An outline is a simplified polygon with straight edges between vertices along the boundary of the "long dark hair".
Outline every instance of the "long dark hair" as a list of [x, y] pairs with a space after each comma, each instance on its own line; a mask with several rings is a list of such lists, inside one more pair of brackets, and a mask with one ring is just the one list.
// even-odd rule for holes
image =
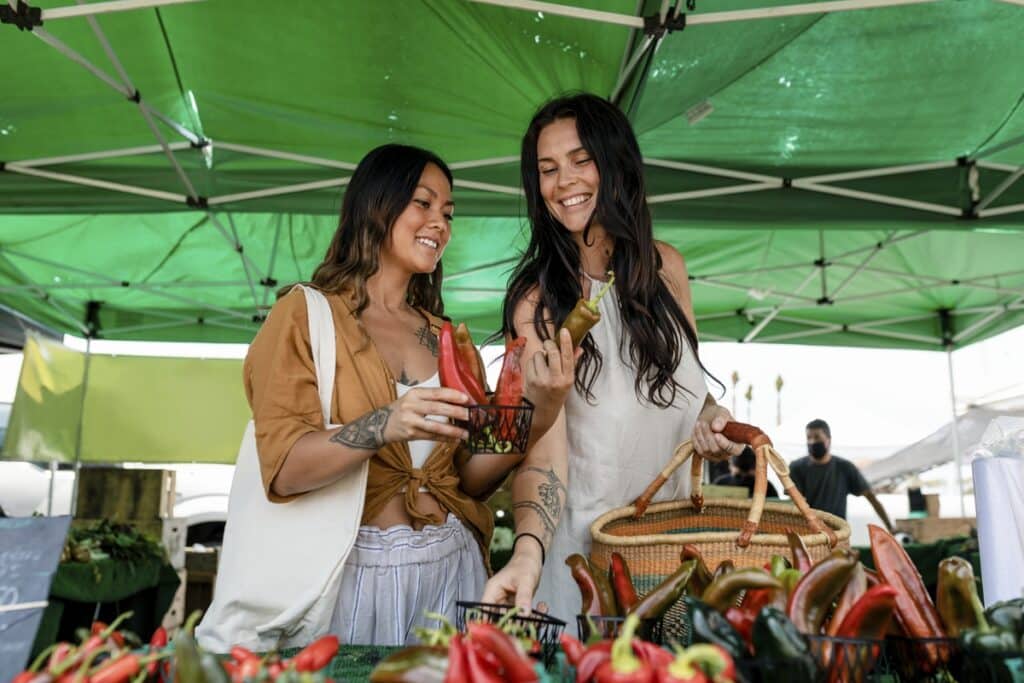
[[[697, 359], [697, 335], [659, 273], [663, 263], [654, 241], [651, 215], [647, 205], [642, 156], [628, 119], [617, 107], [601, 97], [584, 93], [557, 98], [543, 105], [532, 118], [521, 145], [521, 173], [531, 227], [530, 241], [513, 272], [503, 307], [503, 333], [515, 335], [513, 314], [518, 304], [535, 290], [539, 303], [534, 312], [533, 326], [542, 340], [548, 338], [547, 324], [559, 327], [582, 295], [580, 250], [571, 233], [550, 213], [540, 192], [537, 145], [541, 130], [558, 119], [574, 119], [581, 143], [596, 164], [600, 178], [596, 208], [591, 220], [603, 227], [614, 243], [611, 261], [623, 324], [628, 334], [628, 360], [636, 371], [635, 389], [637, 396], [663, 408], [674, 403], [679, 392], [694, 393], [676, 382], [674, 375], [683, 358], [684, 343], [689, 345]], [[577, 390], [592, 400], [591, 387], [602, 367], [604, 359], [589, 335], [583, 342], [575, 382]], [[625, 334], [618, 351], [625, 358]], [[589, 239], [589, 224], [582, 236]]]
[[[361, 313], [367, 306], [366, 282], [379, 268], [381, 251], [395, 222], [411, 201], [424, 169], [429, 162], [436, 165], [452, 184], [453, 177], [449, 168], [436, 154], [420, 148], [404, 145], [388, 144], [373, 149], [358, 164], [345, 191], [338, 227], [329, 245], [323, 260], [314, 271], [311, 284], [322, 291], [333, 294], [350, 288], [355, 298], [355, 315]], [[414, 307], [424, 309], [436, 315], [443, 315], [443, 303], [441, 295], [442, 266], [439, 261], [433, 273], [412, 275], [407, 294], [407, 302]]]

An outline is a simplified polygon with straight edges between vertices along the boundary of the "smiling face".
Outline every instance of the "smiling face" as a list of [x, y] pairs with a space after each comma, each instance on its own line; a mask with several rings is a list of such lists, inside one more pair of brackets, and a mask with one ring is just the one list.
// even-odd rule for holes
[[575, 118], [563, 118], [556, 120], [543, 128], [538, 137], [537, 150], [540, 191], [549, 212], [574, 235], [582, 235], [596, 209], [600, 179], [599, 172], [590, 152], [583, 147], [578, 134]]
[[382, 265], [388, 265], [402, 269], [410, 274], [430, 273], [434, 271], [451, 236], [451, 223], [454, 206], [451, 196], [451, 185], [442, 170], [432, 163], [427, 163], [409, 203], [393, 224], [381, 255]]

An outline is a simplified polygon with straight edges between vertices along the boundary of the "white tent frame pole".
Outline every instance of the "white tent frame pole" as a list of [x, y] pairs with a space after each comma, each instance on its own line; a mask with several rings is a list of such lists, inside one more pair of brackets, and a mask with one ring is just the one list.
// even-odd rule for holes
[[224, 236], [233, 246], [240, 258], [247, 283], [253, 300], [253, 305], [258, 316], [261, 309], [261, 302], [258, 295], [250, 269], [250, 266], [258, 274], [260, 282], [265, 279], [257, 268], [255, 264], [246, 252], [240, 240], [232, 217], [230, 213], [226, 213], [231, 231], [230, 237], [228, 236], [221, 223], [214, 215], [211, 210], [208, 215]]
[[82, 391], [79, 414], [76, 430], [74, 461], [74, 476], [70, 507], [71, 516], [77, 516], [77, 507], [81, 466], [81, 455], [84, 432], [84, 414], [92, 354], [91, 349], [92, 336], [86, 336], [86, 345], [82, 381]]
[[270, 188], [247, 192], [208, 198], [207, 205], [213, 206], [275, 196], [340, 187], [347, 185], [351, 179], [350, 175], [345, 177]]
[[953, 362], [953, 346], [949, 345], [946, 350], [952, 419], [951, 429], [953, 453], [956, 470], [956, 478], [960, 501], [960, 511], [961, 517], [966, 517], [965, 497], [962, 467], [962, 460], [958, 430], [958, 421]]
[[[1018, 145], [1024, 143], [1024, 134], [1013, 138], [1007, 141], [982, 150], [970, 157], [971, 160], [977, 161], [997, 153], [1004, 150]], [[1016, 3], [1024, 7], [1024, 0]], [[987, 166], [992, 162], [986, 162]]]
[[931, 232], [930, 230], [921, 230], [900, 234], [894, 229], [886, 238], [875, 244], [866, 247], [862, 247], [838, 254], [832, 256], [832, 261], [834, 264], [837, 260], [860, 254], [875, 249], [879, 244], [883, 244], [888, 247], [904, 241], [925, 235]]
[[250, 316], [240, 312], [213, 305], [188, 297], [178, 295], [155, 288], [151, 288], [144, 284], [134, 285], [138, 289], [160, 297], [198, 307], [201, 310], [211, 310], [234, 318], [249, 319]]
[[[747, 286], [717, 281], [712, 279], [714, 276], [691, 277], [693, 284], [699, 284], [748, 293], [754, 288]], [[768, 291], [764, 293], [766, 297], [795, 299], [816, 305], [817, 301], [815, 298], [803, 296], [789, 295], [772, 291]]]
[[169, 147], [167, 141], [157, 127], [148, 109], [139, 102], [138, 108], [154, 136], [158, 141], [165, 156], [171, 165], [190, 197], [198, 201], [199, 195], [190, 179], [176, 158], [173, 152]]
[[[270, 253], [268, 266], [266, 270], [266, 281], [269, 283], [273, 278], [273, 270], [276, 262], [276, 258], [280, 235], [282, 227], [279, 216], [275, 226], [274, 236]], [[261, 309], [266, 309], [272, 287], [268, 284], [263, 286], [263, 294], [261, 304]]]
[[811, 263], [803, 261], [798, 263], [786, 264], [775, 266], [768, 266], [737, 271], [728, 271], [705, 276], [699, 275], [694, 275], [695, 278], [702, 277], [712, 277], [718, 280], [758, 274], [783, 272], [806, 268]]
[[985, 218], [995, 216], [1005, 215], [1015, 213], [1024, 212], [1024, 203], [1019, 204], [1004, 206], [993, 209], [989, 209], [978, 212], [979, 218]]
[[773, 176], [746, 172], [679, 161], [645, 157], [642, 161], [644, 165], [676, 170], [686, 171], [700, 174], [723, 177], [741, 180], [746, 180], [757, 183], [777, 183], [781, 185], [784, 178]]
[[[43, 290], [47, 291], [62, 290], [95, 289], [131, 289], [134, 285], [130, 283], [117, 283], [110, 281], [102, 282], [69, 282], [40, 284], [0, 285], [0, 293], [15, 293], [30, 290]], [[196, 281], [188, 281], [186, 282], [146, 283], [150, 287], [175, 288], [237, 288], [247, 286], [245, 281], [200, 282]]]
[[204, 325], [208, 325], [225, 329], [240, 330], [252, 334], [256, 331], [261, 323], [257, 323], [253, 321], [246, 321], [246, 324], [240, 324], [232, 322], [228, 322], [229, 319], [234, 321], [235, 317], [226, 319], [214, 318], [205, 318]]
[[147, 331], [185, 326], [198, 325], [196, 317], [190, 317], [188, 318], [183, 318], [179, 321], [173, 321], [113, 328], [109, 328], [103, 331], [105, 336], [118, 335]]
[[[611, 93], [609, 100], [613, 102], [617, 102], [620, 95], [624, 87], [625, 87], [640, 61], [647, 53], [651, 48], [656, 38], [652, 35], [648, 35], [637, 49], [620, 74], [618, 80]], [[667, 4], [663, 2], [663, 8]]]
[[98, 2], [80, 6], [46, 9], [42, 9], [42, 21], [48, 21], [81, 17], [88, 17], [96, 15], [179, 4], [192, 3], [200, 0], [109, 0], [105, 2]]
[[761, 337], [760, 342], [765, 343], [775, 342], [819, 336], [842, 331], [842, 325], [832, 325], [826, 328], [807, 330]]
[[647, 204], [656, 204], [719, 196], [742, 194], [757, 192], [773, 189], [778, 189], [782, 187], [782, 181], [768, 183], [755, 183], [675, 193], [647, 196]]
[[[888, 246], [888, 239], [876, 244], [874, 248], [852, 271], [840, 284], [835, 287], [831, 293], [831, 298], [835, 299], [841, 291], [853, 281], [857, 276], [863, 272], [874, 258]], [[835, 261], [830, 261], [833, 266], [837, 265]]]
[[516, 263], [518, 259], [514, 258], [508, 258], [469, 267], [454, 273], [444, 275], [444, 282], [446, 285], [456, 279], [496, 267]]
[[976, 210], [979, 214], [985, 210], [996, 199], [1000, 196], [1012, 185], [1024, 175], [1024, 167], [1020, 167], [1016, 171], [1006, 178], [986, 197], [977, 205]]
[[958, 343], [963, 339], [967, 338], [977, 330], [982, 328], [1007, 311], [1009, 307], [1018, 305], [1024, 301], [1024, 296], [1020, 296], [1014, 300], [1000, 306], [987, 315], [967, 327], [954, 335], [953, 342]]
[[70, 174], [47, 171], [32, 167], [24, 167], [14, 163], [10, 163], [5, 166], [6, 171], [68, 183], [140, 196], [181, 204], [187, 204], [188, 198], [184, 195], [95, 179]]
[[330, 159], [281, 151], [247, 145], [226, 142], [218, 140], [215, 144], [216, 148], [257, 156], [271, 158], [351, 171], [356, 168], [356, 164]]
[[[777, 305], [742, 339], [743, 343], [749, 343], [774, 320], [783, 309], [785, 303], [792, 299], [787, 295], [781, 304]], [[814, 278], [818, 269], [814, 268], [794, 291], [793, 294], [798, 295]]]
[[[146, 155], [162, 151], [162, 147], [158, 145], [150, 145], [136, 147], [110, 150], [57, 157], [53, 157], [19, 160], [10, 162], [22, 167], [35, 167], [100, 160], [104, 159]], [[192, 148], [190, 142], [178, 142], [168, 143], [168, 147], [175, 151], [179, 151]]]
[[[1003, 277], [1020, 275], [1021, 271], [1014, 271], [1006, 273], [990, 274], [964, 280], [960, 280], [955, 283], [951, 280], [923, 274], [901, 273], [897, 271], [873, 267], [866, 267], [864, 272], [880, 275], [885, 275], [900, 279], [916, 279], [919, 283], [926, 282], [936, 286], [963, 287], [969, 289], [976, 289], [1011, 295], [1016, 295], [1021, 290], [1015, 289], [1007, 289], [981, 283], [977, 281], [997, 277]], [[848, 268], [853, 268], [850, 264], [834, 262], [832, 266]]]
[[[84, 334], [88, 331], [85, 325], [69, 311], [64, 308], [55, 298], [50, 296], [47, 292], [37, 288], [36, 293], [39, 298], [50, 305], [57, 313], [61, 317], [74, 328], [78, 329]], [[25, 274], [16, 264], [12, 262], [9, 254], [11, 254], [10, 250], [6, 248], [0, 248], [0, 261], [5, 262], [10, 269], [23, 281], [27, 283], [31, 283], [32, 279]]]
[[1024, 304], [1020, 303], [1010, 303], [993, 306], [984, 306], [950, 310], [950, 314], [955, 316], [960, 315], [970, 315], [978, 313], [987, 313], [995, 311], [1005, 312], [1021, 310], [1024, 310]]
[[[975, 165], [979, 168], [1004, 171], [1011, 173], [1017, 170], [1020, 166], [1016, 165], [998, 162], [991, 162], [982, 160], [978, 160]], [[1024, 136], [1022, 136], [1021, 141], [1024, 142]]]
[[958, 165], [956, 161], [936, 162], [886, 167], [826, 175], [811, 176], [799, 178], [799, 182], [818, 184], [887, 176], [956, 167]]
[[[701, 341], [722, 342], [734, 343], [736, 340], [728, 336], [702, 331], [697, 335]], [[707, 318], [699, 317], [698, 322], [703, 322]]]
[[873, 327], [864, 327], [859, 324], [847, 325], [847, 330], [864, 334], [901, 340], [941, 346], [942, 340], [936, 337], [930, 337], [887, 330], [880, 330]]
[[805, 181], [800, 179], [794, 179], [792, 183], [792, 187], [808, 191], [835, 195], [877, 203], [908, 208], [951, 216], [960, 217], [963, 211], [959, 208], [927, 202], [923, 202], [885, 195], [837, 187]]
[[517, 187], [508, 186], [468, 180], [463, 180], [456, 178], [454, 181], [454, 186], [463, 188], [517, 196], [524, 196], [525, 194], [523, 190]]
[[529, 11], [562, 16], [623, 26], [636, 29], [643, 29], [644, 21], [642, 17], [603, 11], [593, 10], [577, 7], [533, 0], [468, 0], [476, 3]]
[[872, 301], [881, 298], [885, 298], [897, 294], [909, 293], [921, 291], [930, 290], [934, 288], [933, 284], [929, 283], [920, 285], [866, 294], [847, 297], [842, 300], [843, 305], [854, 302]]
[[501, 165], [513, 163], [519, 163], [520, 159], [518, 156], [506, 156], [487, 159], [463, 161], [449, 164], [449, 167], [452, 171]]
[[[742, 10], [706, 13], [696, 13], [687, 15], [687, 25], [712, 24], [750, 20], [870, 9], [935, 2], [939, 0], [837, 0], [830, 2], [821, 2]], [[571, 17], [605, 23], [615, 24], [638, 29], [643, 27], [643, 18], [630, 15], [611, 13], [530, 0], [469, 0], [478, 3]]]

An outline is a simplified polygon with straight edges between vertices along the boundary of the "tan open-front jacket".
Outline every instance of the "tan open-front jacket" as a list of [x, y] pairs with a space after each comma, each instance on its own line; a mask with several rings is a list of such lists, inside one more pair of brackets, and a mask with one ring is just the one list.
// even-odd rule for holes
[[[325, 429], [316, 382], [316, 374], [310, 345], [305, 297], [298, 287], [277, 301], [251, 346], [244, 362], [244, 386], [254, 419], [256, 440], [264, 488], [270, 501], [286, 503], [294, 497], [278, 497], [269, 487], [295, 442], [306, 433]], [[488, 548], [494, 525], [490, 508], [462, 491], [453, 459], [466, 456], [458, 443], [439, 442], [421, 469], [413, 468], [407, 442], [385, 445], [370, 459], [363, 522], [372, 519], [392, 497], [405, 488], [406, 507], [412, 519], [425, 523], [443, 523], [415, 511], [416, 492], [423, 486], [445, 508], [460, 518], [474, 534], [488, 567]], [[386, 365], [356, 316], [352, 312], [352, 297], [347, 293], [325, 293], [333, 314], [337, 361], [330, 420], [335, 424], [345, 424], [398, 399]], [[436, 331], [443, 320], [423, 310]]]

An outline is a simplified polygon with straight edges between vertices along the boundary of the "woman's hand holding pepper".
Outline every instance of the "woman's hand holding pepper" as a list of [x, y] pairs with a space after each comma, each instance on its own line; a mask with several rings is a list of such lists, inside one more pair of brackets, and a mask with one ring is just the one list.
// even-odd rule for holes
[[721, 434], [728, 422], [733, 420], [731, 413], [725, 408], [719, 405], [709, 396], [697, 419], [691, 438], [695, 453], [703, 458], [713, 461], [722, 461], [739, 454], [743, 451], [744, 445], [733, 442]]
[[557, 338], [558, 344], [553, 340], [545, 340], [540, 349], [530, 354], [532, 344], [528, 343], [522, 362], [525, 386], [524, 394], [535, 406], [532, 436], [535, 440], [546, 431], [554, 422], [575, 382], [575, 365], [582, 351], [573, 347], [569, 330], [561, 330]]
[[468, 438], [466, 430], [448, 422], [427, 418], [435, 416], [464, 421], [468, 419], [468, 410], [465, 406], [471, 403], [471, 399], [460, 391], [443, 388], [412, 388], [406, 394], [383, 409], [389, 411], [383, 433], [384, 442], [389, 443], [416, 440], [464, 440]]

